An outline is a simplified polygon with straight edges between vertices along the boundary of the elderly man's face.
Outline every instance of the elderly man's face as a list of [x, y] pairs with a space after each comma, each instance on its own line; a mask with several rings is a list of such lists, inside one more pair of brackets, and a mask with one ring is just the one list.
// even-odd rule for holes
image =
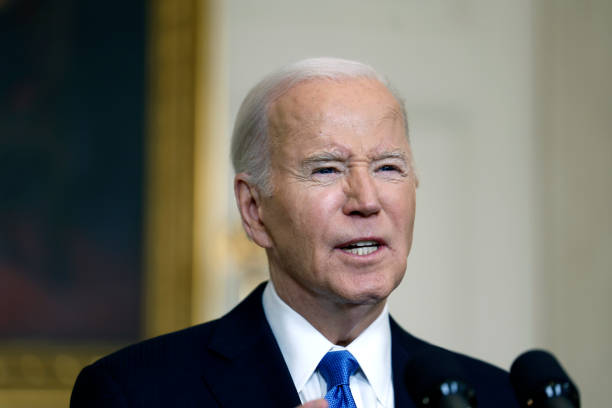
[[305, 82], [293, 88], [269, 108], [269, 131], [271, 146], [271, 169], [272, 195], [262, 197], [259, 210], [264, 238], [257, 243], [267, 248], [272, 278], [279, 291], [296, 297], [325, 298], [337, 303], [363, 304], [383, 301], [402, 280], [411, 243], [415, 208], [415, 178], [410, 165], [411, 150], [406, 139], [400, 108], [390, 92], [379, 82], [366, 79], [352, 79], [338, 82], [318, 80]]

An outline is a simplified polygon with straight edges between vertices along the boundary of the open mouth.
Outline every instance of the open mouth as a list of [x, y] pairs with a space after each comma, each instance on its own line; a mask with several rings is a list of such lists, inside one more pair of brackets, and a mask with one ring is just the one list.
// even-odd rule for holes
[[363, 256], [368, 255], [376, 251], [381, 247], [381, 243], [376, 241], [368, 240], [363, 241], [359, 241], [351, 243], [345, 246], [339, 247], [343, 251], [354, 255]]

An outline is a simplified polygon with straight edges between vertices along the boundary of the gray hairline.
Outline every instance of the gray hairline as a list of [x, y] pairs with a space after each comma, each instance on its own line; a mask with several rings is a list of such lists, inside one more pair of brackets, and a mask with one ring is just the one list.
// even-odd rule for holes
[[256, 186], [263, 195], [270, 195], [274, 191], [270, 179], [270, 155], [268, 135], [268, 109], [278, 99], [298, 84], [311, 80], [326, 80], [339, 81], [353, 79], [364, 78], [376, 80], [385, 86], [393, 96], [400, 108], [407, 140], [409, 141], [409, 136], [406, 111], [404, 101], [396, 90], [390, 85], [388, 80], [376, 72], [372, 67], [359, 62], [334, 58], [313, 58], [300, 61], [272, 73], [267, 76], [252, 88], [243, 101], [237, 115], [231, 143], [231, 157], [235, 173], [246, 173], [249, 177], [249, 182]]

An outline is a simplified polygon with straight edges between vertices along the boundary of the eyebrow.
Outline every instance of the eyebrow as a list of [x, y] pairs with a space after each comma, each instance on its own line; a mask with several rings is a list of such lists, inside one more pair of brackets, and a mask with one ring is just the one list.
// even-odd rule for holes
[[[338, 152], [320, 152], [307, 157], [302, 162], [302, 166], [307, 167], [309, 166], [327, 162], [341, 162], [346, 161], [350, 158], [345, 154]], [[406, 155], [400, 148], [395, 150], [381, 152], [368, 155], [368, 159], [375, 161], [380, 161], [390, 159], [399, 160], [407, 164], [408, 162]]]
[[382, 152], [381, 153], [377, 153], [371, 156], [368, 157], [375, 161], [379, 161], [389, 159], [397, 159], [407, 163], [408, 161], [406, 154], [402, 150], [398, 149], [395, 150]]
[[319, 163], [324, 162], [337, 162], [346, 161], [348, 157], [344, 154], [337, 152], [319, 152], [321, 153], [316, 153], [306, 158], [302, 162], [302, 166], [308, 166]]

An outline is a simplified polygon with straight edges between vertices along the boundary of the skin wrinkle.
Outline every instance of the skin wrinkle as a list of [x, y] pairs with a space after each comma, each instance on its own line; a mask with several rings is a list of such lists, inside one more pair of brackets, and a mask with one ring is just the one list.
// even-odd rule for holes
[[[306, 188], [316, 187], [318, 185], [326, 186], [338, 181], [340, 175], [335, 177], [330, 177], [326, 179], [315, 179], [312, 173], [315, 169], [331, 167], [335, 168], [340, 172], [342, 177], [349, 177], [351, 169], [360, 167], [360, 161], [347, 163], [341, 159], [333, 159], [334, 156], [323, 154], [307, 160], [307, 161], [299, 171], [295, 171], [286, 166], [282, 166], [283, 170], [291, 175], [291, 182], [311, 182], [305, 185]], [[402, 171], [397, 177], [405, 178], [409, 176], [409, 172], [405, 170], [407, 166], [404, 154], [400, 153], [396, 155], [390, 153], [385, 157], [372, 159], [367, 162], [364, 161], [364, 165], [376, 171], [377, 166], [394, 166]], [[390, 182], [396, 183], [402, 181], [388, 176], [385, 178]], [[397, 161], [389, 161], [389, 158], [396, 158]]]
[[[274, 112], [279, 112], [278, 117], [271, 115], [275, 120], [271, 120], [271, 137], [274, 141], [273, 145], [277, 147], [281, 139], [280, 135], [290, 138], [308, 136], [309, 132], [315, 129], [318, 137], [325, 137], [325, 132], [318, 128], [319, 124], [318, 120], [300, 116], [298, 112], [297, 118], [287, 114], [279, 109]], [[334, 145], [328, 150], [313, 153], [302, 161], [300, 171], [295, 171], [289, 167], [281, 164], [281, 170], [290, 173], [296, 181], [305, 181], [312, 180], [307, 170], [312, 170], [315, 164], [327, 162], [331, 164], [335, 162], [345, 164], [348, 169], [359, 164], [359, 160], [351, 162], [352, 156], [342, 146]], [[405, 166], [409, 167], [406, 153], [398, 148], [391, 151], [375, 152], [367, 155], [370, 162], [381, 161], [390, 158], [396, 158], [402, 161]], [[395, 105], [386, 107], [387, 112], [378, 121], [375, 127], [377, 135], [387, 120], [395, 125], [400, 118], [403, 127], [403, 117], [400, 110]], [[337, 126], [349, 126], [354, 129], [364, 125], [351, 117], [337, 117], [326, 113], [315, 117], [319, 119], [323, 118]], [[369, 127], [368, 124], [375, 121], [361, 121], [366, 123], [365, 127]], [[296, 103], [295, 97], [291, 99]]]
[[[403, 178], [408, 177], [409, 167], [406, 153], [399, 149], [395, 149], [391, 151], [375, 152], [367, 155], [367, 161], [361, 160], [351, 161], [350, 156], [340, 148], [333, 148], [328, 151], [316, 152], [302, 160], [299, 171], [293, 171], [289, 166], [282, 166], [283, 171], [289, 172], [296, 181], [312, 181], [318, 184], [328, 185], [336, 181], [338, 177], [329, 177], [325, 180], [313, 179], [314, 175], [312, 173], [315, 169], [331, 167], [334, 168], [345, 176], [348, 170], [358, 166], [362, 163], [375, 172], [379, 166], [392, 166], [397, 167], [401, 172], [397, 175]], [[394, 178], [387, 177], [388, 181], [397, 182]]]
[[[307, 116], [305, 107], [310, 104], [317, 103], [319, 99], [328, 98], [323, 90], [313, 92], [308, 98], [301, 98], [291, 93], [291, 89], [279, 95], [268, 104], [267, 124], [269, 149], [271, 150], [268, 167], [271, 166], [273, 152], [278, 151], [283, 136], [289, 138], [308, 136], [314, 134], [324, 137], [324, 131], [318, 128], [320, 122], [326, 120], [341, 125], [347, 125], [356, 130], [363, 125], [353, 118], [332, 114], [326, 110], [321, 110], [313, 116]], [[378, 131], [388, 121], [395, 124], [399, 122], [407, 139], [408, 135], [403, 111], [394, 97], [391, 103], [387, 103], [385, 107], [386, 113], [381, 116], [374, 128]], [[363, 83], [367, 83], [368, 88], [372, 89], [381, 84], [376, 80], [363, 78], [357, 80]], [[333, 84], [342, 82], [342, 80], [322, 80], [312, 79], [301, 82], [295, 86], [301, 86], [318, 81], [323, 81]], [[296, 106], [293, 111], [280, 108], [277, 102], [282, 99], [287, 100], [286, 104]], [[268, 185], [272, 191], [267, 191], [267, 195], [273, 194], [275, 185], [270, 178]], [[350, 114], [350, 107], [340, 103], [335, 106], [342, 109]], [[305, 180], [304, 175], [294, 172], [295, 180]], [[411, 171], [414, 171], [410, 154], [408, 162]], [[291, 171], [284, 167], [284, 171]]]

